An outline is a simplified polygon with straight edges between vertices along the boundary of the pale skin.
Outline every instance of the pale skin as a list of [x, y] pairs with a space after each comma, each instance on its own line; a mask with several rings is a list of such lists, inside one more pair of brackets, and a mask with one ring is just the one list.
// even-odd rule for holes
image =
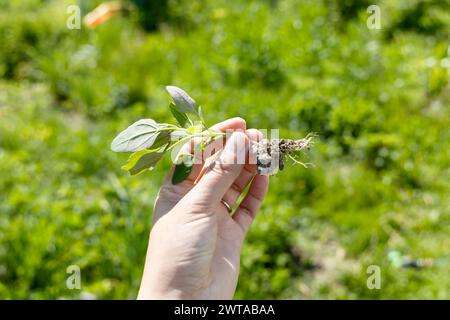
[[[238, 282], [240, 254], [245, 236], [254, 220], [268, 189], [268, 177], [257, 175], [255, 164], [236, 164], [237, 153], [242, 152], [248, 155], [248, 145], [250, 140], [259, 141], [263, 135], [255, 129], [246, 130], [246, 122], [240, 118], [232, 118], [216, 125], [212, 128], [223, 131], [236, 130], [227, 140], [215, 166], [196, 163], [188, 179], [177, 185], [171, 183], [173, 168], [169, 173], [159, 192], [155, 203], [153, 227], [151, 231], [143, 276], [137, 299], [232, 299]], [[232, 205], [253, 177], [249, 192], [232, 216], [227, 208], [221, 201], [222, 199]], [[239, 140], [246, 143], [235, 143]]]

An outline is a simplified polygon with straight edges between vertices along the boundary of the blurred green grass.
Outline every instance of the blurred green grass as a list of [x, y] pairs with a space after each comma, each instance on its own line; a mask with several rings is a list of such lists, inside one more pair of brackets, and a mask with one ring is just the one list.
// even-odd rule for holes
[[[201, 104], [209, 124], [234, 116], [246, 118], [249, 128], [279, 128], [283, 137], [300, 137], [313, 130], [321, 135], [308, 160], [316, 165], [312, 170], [292, 165], [272, 179], [269, 194], [243, 248], [241, 273], [236, 298], [256, 299], [279, 298], [332, 298], [347, 299], [450, 298], [449, 125], [449, 58], [450, 3], [443, 1], [378, 1], [382, 11], [382, 30], [368, 30], [365, 1], [262, 1], [168, 1], [168, 12], [157, 30], [146, 32], [138, 11], [116, 17], [95, 29], [68, 30], [66, 8], [75, 1], [0, 0], [0, 298], [82, 298], [93, 295], [97, 298], [135, 298], [141, 276], [155, 195], [170, 164], [167, 159], [154, 171], [132, 178], [119, 168], [127, 156], [114, 154], [108, 148], [113, 137], [133, 121], [147, 116], [158, 121], [170, 121], [164, 85], [173, 84], [184, 88]], [[399, 268], [387, 258], [393, 250], [410, 259], [433, 258], [433, 267], [418, 269]], [[82, 290], [66, 289], [66, 268], [73, 263], [81, 267]], [[366, 268], [378, 264], [382, 273], [382, 290], [368, 290]], [[80, 1], [84, 14], [101, 1]]]

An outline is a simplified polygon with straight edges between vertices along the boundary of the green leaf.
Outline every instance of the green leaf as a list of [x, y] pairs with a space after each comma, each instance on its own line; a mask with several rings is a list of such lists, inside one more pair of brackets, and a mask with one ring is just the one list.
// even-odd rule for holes
[[192, 172], [193, 166], [193, 155], [189, 154], [180, 154], [177, 160], [177, 162], [172, 178], [172, 184], [176, 185], [187, 179], [191, 172]]
[[171, 141], [171, 134], [175, 132], [175, 130], [162, 130], [164, 131], [160, 131], [153, 143], [150, 147], [153, 149], [155, 149], [167, 144], [167, 143]]
[[173, 99], [175, 104], [179, 111], [189, 113], [193, 113], [197, 114], [195, 102], [186, 92], [179, 88], [175, 86], [166, 86], [166, 89], [170, 95]]
[[160, 161], [164, 154], [165, 147], [159, 149], [141, 150], [134, 153], [130, 156], [126, 164], [121, 168], [124, 170], [129, 171], [131, 175], [135, 175], [145, 170], [152, 170], [156, 164], [156, 163]]
[[171, 130], [160, 130], [169, 126], [165, 124], [162, 125], [157, 123], [151, 119], [141, 119], [131, 125], [117, 136], [111, 143], [111, 149], [116, 152], [133, 152], [150, 148], [157, 142], [161, 145], [168, 141], [170, 138], [170, 134]]
[[189, 118], [186, 114], [187, 113], [179, 111], [175, 104], [172, 101], [169, 106], [171, 112], [174, 117], [179, 125], [184, 128], [188, 127], [191, 123], [190, 119]]
[[183, 130], [175, 130], [171, 132], [171, 140], [174, 141], [187, 137], [190, 134], [187, 131]]

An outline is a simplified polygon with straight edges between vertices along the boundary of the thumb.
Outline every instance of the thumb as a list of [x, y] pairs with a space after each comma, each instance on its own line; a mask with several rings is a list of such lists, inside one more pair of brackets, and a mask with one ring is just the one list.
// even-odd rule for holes
[[219, 202], [240, 174], [248, 157], [249, 140], [246, 134], [235, 131], [227, 140], [223, 150], [218, 158], [210, 166], [207, 173], [206, 173], [192, 190], [194, 194], [197, 194], [211, 202]]

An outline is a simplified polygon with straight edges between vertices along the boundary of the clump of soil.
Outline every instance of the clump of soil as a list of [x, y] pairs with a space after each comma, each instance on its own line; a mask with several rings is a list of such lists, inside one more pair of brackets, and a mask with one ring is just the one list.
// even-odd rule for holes
[[256, 157], [258, 173], [262, 175], [270, 175], [274, 174], [279, 170], [284, 170], [284, 159], [289, 158], [295, 162], [306, 167], [308, 165], [296, 159], [300, 151], [309, 150], [311, 146], [314, 135], [311, 134], [300, 140], [282, 139], [264, 139], [259, 142], [252, 143], [250, 150], [252, 154]]

